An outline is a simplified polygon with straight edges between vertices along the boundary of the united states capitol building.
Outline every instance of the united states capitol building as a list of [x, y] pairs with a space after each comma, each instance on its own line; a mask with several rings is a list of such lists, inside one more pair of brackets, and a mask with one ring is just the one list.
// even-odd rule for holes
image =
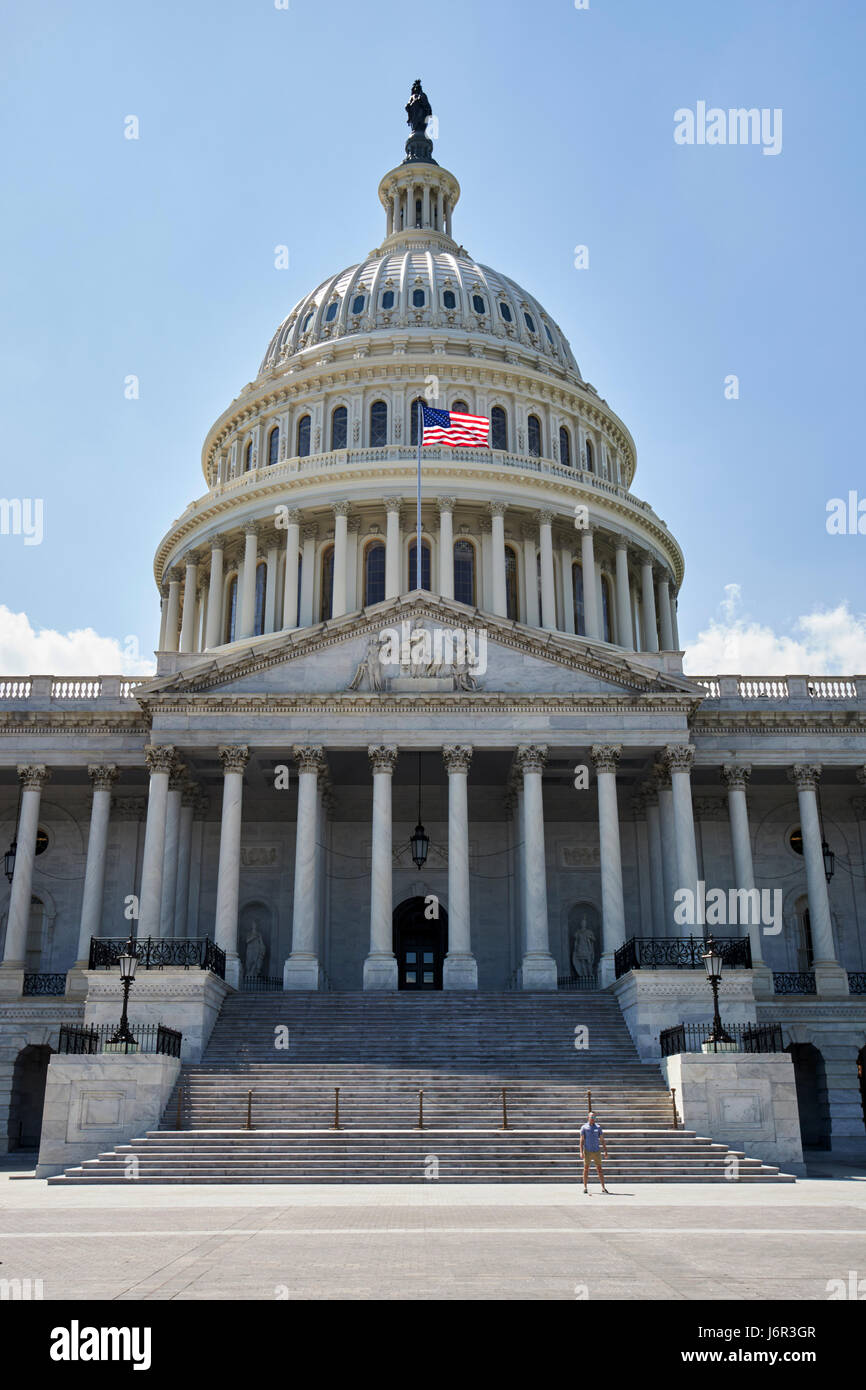
[[[778, 1025], [795, 1073], [802, 1142], [866, 1156], [866, 677], [685, 675], [676, 618], [685, 551], [637, 488], [637, 450], [627, 425], [587, 379], [558, 321], [523, 287], [461, 246], [458, 180], [434, 159], [425, 96], [415, 89], [405, 158], [381, 178], [382, 242], [311, 289], [277, 326], [254, 375], [206, 432], [200, 494], [157, 543], [153, 574], [161, 615], [155, 677], [68, 677], [10, 672], [0, 678], [0, 832], [12, 881], [0, 880], [0, 1149], [38, 1143], [42, 1087], [60, 1027], [118, 1015], [116, 981], [93, 943], [137, 932], [166, 968], [139, 972], [131, 996], [147, 1019], [195, 1005], [190, 1056], [200, 1056], [223, 999], [234, 993], [461, 992], [465, 996], [600, 992], [615, 997], [641, 1059], [658, 1059], [661, 1031], [712, 1015], [712, 998], [694, 941], [712, 932], [728, 954], [719, 996], [725, 1023]], [[419, 401], [491, 420], [491, 448], [425, 447], [422, 460], [421, 586], [417, 586], [416, 465]], [[208, 938], [225, 956], [224, 971], [184, 969], [184, 954]]]

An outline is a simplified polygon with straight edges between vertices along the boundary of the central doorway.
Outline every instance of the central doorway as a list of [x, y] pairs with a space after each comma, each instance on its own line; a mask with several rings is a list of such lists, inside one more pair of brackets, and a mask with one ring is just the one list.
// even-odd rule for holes
[[443, 968], [447, 945], [447, 914], [440, 904], [438, 920], [425, 917], [425, 897], [417, 896], [406, 900], [395, 909], [393, 915], [393, 948], [398, 964], [398, 988], [402, 990], [441, 990], [443, 986]]

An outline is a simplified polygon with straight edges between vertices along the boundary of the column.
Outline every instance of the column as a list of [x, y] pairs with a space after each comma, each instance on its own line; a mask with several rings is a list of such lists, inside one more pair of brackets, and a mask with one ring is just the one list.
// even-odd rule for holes
[[163, 583], [160, 587], [160, 594], [161, 598], [160, 607], [160, 628], [157, 651], [161, 651], [165, 650], [165, 635], [167, 622], [168, 608], [169, 586]]
[[89, 959], [90, 939], [101, 934], [107, 847], [113, 785], [120, 773], [116, 765], [88, 765], [88, 773], [92, 786], [91, 814], [87, 848], [76, 966], [85, 969]]
[[664, 859], [658, 789], [651, 781], [643, 784], [642, 791], [643, 801], [646, 815], [652, 915], [653, 935], [661, 938], [666, 935], [664, 903], [665, 903], [664, 876], [663, 869]]
[[490, 501], [489, 506], [492, 527], [491, 538], [492, 560], [492, 612], [498, 616], [507, 617], [504, 519], [508, 504], [498, 501]]
[[364, 962], [363, 989], [396, 989], [398, 981], [397, 961], [393, 951], [392, 896], [392, 810], [391, 781], [397, 758], [396, 746], [369, 746], [368, 753], [373, 775], [373, 803], [372, 824], [370, 952]]
[[454, 590], [453, 581], [453, 512], [455, 504], [455, 497], [443, 496], [436, 499], [436, 505], [439, 517], [438, 553], [439, 563], [439, 595], [444, 598], [453, 599]]
[[469, 745], [443, 747], [443, 756], [448, 777], [448, 949], [443, 972], [443, 989], [478, 989], [477, 963], [471, 948], [470, 911], [468, 787], [468, 773], [473, 750]]
[[282, 630], [291, 630], [296, 628], [299, 608], [298, 574], [300, 550], [300, 530], [302, 515], [299, 510], [293, 509], [288, 512], [286, 532], [284, 587]]
[[266, 584], [265, 599], [264, 632], [268, 635], [276, 630], [277, 591], [277, 580], [279, 551], [276, 533], [270, 533], [267, 539], [266, 558]]
[[686, 889], [693, 895], [694, 913], [688, 931], [682, 931], [680, 923], [675, 923], [675, 935], [691, 935], [696, 922], [697, 910], [698, 877], [697, 856], [690, 776], [695, 750], [693, 745], [670, 745], [665, 749], [664, 760], [670, 771], [673, 803], [676, 864], [675, 891]]
[[3, 967], [21, 972], [25, 966], [27, 934], [29, 922], [36, 842], [42, 789], [51, 777], [51, 771], [43, 765], [18, 766], [18, 776], [22, 787], [20, 811], [15, 837], [16, 856], [9, 903]]
[[660, 935], [665, 936], [677, 935], [678, 929], [673, 921], [674, 893], [677, 875], [676, 868], [676, 838], [671, 777], [669, 767], [659, 762], [654, 768], [659, 804], [659, 818], [662, 853], [663, 914]]
[[575, 635], [574, 593], [573, 582], [573, 551], [570, 544], [563, 542], [560, 551], [561, 581], [563, 604], [563, 630], [570, 635]]
[[522, 774], [523, 788], [523, 823], [524, 827], [523, 868], [526, 948], [521, 967], [521, 988], [526, 991], [557, 990], [557, 967], [549, 948], [549, 930], [548, 921], [542, 775], [547, 758], [546, 746], [524, 745], [516, 749], [515, 764]]
[[601, 633], [598, 617], [599, 609], [593, 531], [590, 526], [581, 531], [581, 561], [583, 588], [585, 635], [591, 640], [600, 641]]
[[244, 526], [244, 550], [243, 569], [240, 581], [238, 599], [238, 630], [235, 635], [239, 638], [246, 638], [254, 635], [255, 619], [256, 577], [258, 554], [258, 523], [253, 522]]
[[187, 555], [185, 563], [185, 577], [184, 581], [182, 618], [179, 650], [183, 653], [188, 653], [194, 650], [198, 553], [194, 551]]
[[533, 527], [523, 527], [521, 533], [523, 541], [524, 561], [525, 596], [526, 613], [525, 622], [527, 626], [537, 628], [540, 622], [538, 596], [537, 559], [537, 544]]
[[591, 755], [597, 778], [602, 910], [602, 950], [599, 966], [600, 985], [606, 986], [615, 980], [614, 955], [625, 942], [625, 924], [618, 808], [616, 782], [616, 770], [622, 747], [611, 745], [593, 745]]
[[333, 566], [333, 586], [332, 617], [339, 617], [347, 613], [347, 557], [348, 535], [348, 514], [350, 506], [349, 501], [343, 500], [333, 504], [335, 520], [334, 557]]
[[628, 564], [628, 542], [624, 537], [619, 536], [615, 537], [615, 578], [617, 621], [617, 634], [620, 646], [628, 650], [634, 650], [634, 644], [632, 628]]
[[676, 595], [671, 598], [671, 616], [672, 630], [674, 646], [674, 650], [680, 651], [680, 642], [678, 633], [677, 610], [677, 604]]
[[817, 993], [838, 995], [848, 993], [847, 974], [840, 968], [836, 952], [822, 849], [823, 836], [816, 795], [822, 769], [820, 765], [797, 764], [788, 775], [797, 789], [806, 878]]
[[[725, 764], [721, 770], [721, 777], [728, 790], [728, 805], [734, 872], [734, 886], [740, 893], [753, 894], [755, 884], [746, 792], [746, 788], [751, 772], [751, 766], [743, 764]], [[762, 966], [762, 932], [759, 913], [750, 910], [748, 927], [753, 965]], [[744, 900], [742, 896], [737, 901], [742, 904]]]
[[150, 774], [144, 849], [142, 861], [139, 908], [138, 937], [159, 936], [169, 775], [175, 759], [175, 751], [172, 745], [148, 745], [144, 750], [146, 764]]
[[291, 954], [284, 965], [284, 988], [288, 990], [318, 990], [321, 974], [317, 951], [317, 892], [320, 803], [319, 778], [325, 767], [324, 749], [319, 745], [295, 746], [291, 755], [298, 765], [298, 800], [297, 805]]
[[220, 746], [217, 750], [223, 769], [223, 791], [214, 932], [216, 943], [226, 954], [226, 982], [237, 988], [240, 981], [240, 960], [238, 952], [238, 915], [242, 817], [243, 776], [249, 755], [248, 746]]
[[200, 787], [187, 782], [182, 789], [178, 841], [176, 887], [173, 914], [173, 936], [178, 937], [186, 937], [188, 933], [188, 920], [190, 873], [193, 817], [196, 805], [200, 795]]
[[316, 572], [316, 545], [318, 534], [318, 528], [314, 523], [303, 527], [303, 553], [301, 579], [300, 627], [307, 627], [313, 625], [313, 603]]
[[174, 761], [169, 777], [166, 810], [163, 875], [160, 904], [159, 936], [171, 937], [175, 934], [174, 915], [177, 875], [182, 791], [186, 780], [186, 768], [180, 761]]
[[538, 512], [539, 530], [539, 542], [541, 557], [541, 626], [548, 630], [556, 630], [556, 613], [552, 539], [552, 527], [553, 513], [549, 511]]
[[643, 650], [649, 652], [655, 652], [659, 650], [654, 589], [653, 564], [651, 556], [644, 554], [641, 558], [643, 630]]
[[212, 544], [208, 593], [205, 647], [211, 649], [222, 644], [223, 625], [222, 621], [224, 557], [224, 544], [221, 538]]
[[170, 570], [169, 575], [169, 591], [164, 638], [166, 651], [173, 652], [178, 651], [178, 629], [180, 605], [180, 580], [176, 570]]
[[658, 596], [661, 637], [661, 649], [665, 651], [675, 650], [670, 600], [669, 579], [667, 572], [662, 572], [658, 582]]
[[401, 499], [394, 497], [384, 498], [387, 519], [386, 528], [385, 598], [397, 597], [400, 592], [400, 511]]

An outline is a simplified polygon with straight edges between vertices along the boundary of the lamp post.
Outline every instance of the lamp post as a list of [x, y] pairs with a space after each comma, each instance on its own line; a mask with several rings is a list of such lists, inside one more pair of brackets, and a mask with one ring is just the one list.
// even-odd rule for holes
[[706, 1041], [713, 1044], [722, 1043], [732, 1044], [734, 1041], [723, 1027], [720, 1016], [718, 998], [719, 986], [723, 970], [724, 962], [721, 952], [716, 950], [712, 935], [706, 941], [707, 953], [702, 956], [706, 971], [713, 993], [714, 1012], [712, 1030]]
[[131, 1033], [128, 1020], [128, 999], [131, 986], [134, 981], [138, 959], [138, 952], [134, 938], [130, 935], [123, 952], [119, 958], [120, 976], [123, 987], [123, 1003], [120, 1023], [111, 1040], [111, 1044], [125, 1044], [128, 1050], [129, 1045], [137, 1045], [137, 1041]]

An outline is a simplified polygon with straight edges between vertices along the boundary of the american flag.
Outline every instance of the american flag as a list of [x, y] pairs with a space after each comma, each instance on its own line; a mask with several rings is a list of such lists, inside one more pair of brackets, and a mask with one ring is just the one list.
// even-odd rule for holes
[[423, 425], [422, 446], [438, 445], [478, 447], [489, 447], [490, 422], [487, 418], [456, 412], [431, 408], [422, 403]]

